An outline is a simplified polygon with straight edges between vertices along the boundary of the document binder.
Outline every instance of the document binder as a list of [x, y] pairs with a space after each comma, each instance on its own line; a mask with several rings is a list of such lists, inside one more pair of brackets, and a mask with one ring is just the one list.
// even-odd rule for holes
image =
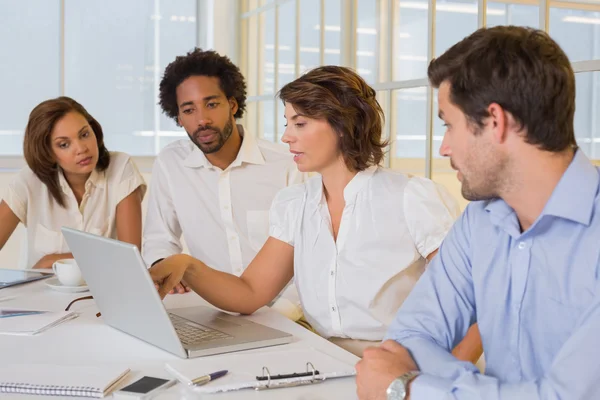
[[[244, 389], [263, 390], [317, 384], [329, 379], [355, 376], [354, 365], [350, 365], [313, 348], [296, 348], [288, 350], [279, 349], [275, 351], [261, 352], [244, 352], [192, 360], [172, 362], [166, 365], [167, 371], [184, 383], [195, 392], [202, 393], [214, 393], [234, 391]], [[228, 369], [229, 373], [215, 382], [211, 382], [203, 386], [196, 387], [190, 384], [191, 378], [207, 371], [216, 369]]]
[[[307, 372], [278, 375], [271, 376], [267, 367], [263, 367], [263, 376], [257, 376], [258, 384], [253, 388], [256, 390], [263, 390], [268, 389], [292, 387], [312, 384], [321, 383], [328, 379], [355, 375], [354, 371], [339, 372], [320, 374], [315, 368], [311, 362], [306, 362]], [[261, 381], [267, 381], [261, 385]]]
[[312, 376], [314, 379], [314, 376], [319, 374], [319, 371], [315, 369], [311, 362], [307, 362], [307, 372], [299, 373], [283, 374], [271, 376], [269, 371], [267, 367], [263, 367], [263, 376], [257, 376], [257, 380], [261, 381], [262, 380], [271, 380], [282, 379]]

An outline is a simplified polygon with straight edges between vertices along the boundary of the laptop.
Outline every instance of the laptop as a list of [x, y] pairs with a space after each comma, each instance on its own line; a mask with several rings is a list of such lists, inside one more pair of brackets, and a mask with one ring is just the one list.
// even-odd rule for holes
[[230, 315], [209, 307], [199, 306], [166, 310], [136, 246], [69, 228], [63, 226], [62, 231], [70, 249], [79, 266], [105, 322], [114, 328], [183, 358], [191, 358], [284, 344], [291, 342], [293, 338], [291, 334], [267, 327], [238, 316]]
[[41, 270], [37, 271], [33, 270], [26, 270], [4, 269], [0, 268], [0, 289], [38, 280], [53, 276], [54, 275], [52, 271], [47, 271]]

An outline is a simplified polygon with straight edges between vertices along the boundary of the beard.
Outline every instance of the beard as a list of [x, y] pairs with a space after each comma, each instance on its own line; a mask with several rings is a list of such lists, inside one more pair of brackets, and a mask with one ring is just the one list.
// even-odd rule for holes
[[469, 201], [477, 201], [488, 200], [498, 197], [486, 188], [479, 188], [481, 187], [476, 188], [472, 187], [466, 177], [463, 174], [463, 179], [461, 187], [461, 193], [464, 198]]
[[461, 183], [461, 193], [464, 198], [469, 201], [481, 201], [494, 199], [500, 197], [500, 193], [509, 187], [509, 160], [506, 156], [493, 151], [489, 146], [476, 144], [471, 148], [470, 152], [461, 163], [461, 167], [459, 169], [451, 158], [450, 162], [453, 169], [459, 170], [462, 176]]
[[[190, 139], [204, 154], [209, 154], [217, 152], [222, 148], [231, 135], [233, 131], [233, 122], [231, 118], [225, 125], [222, 130], [216, 127], [208, 126], [201, 127], [191, 134], [187, 132]], [[199, 140], [198, 137], [203, 131], [214, 131], [216, 137], [214, 141], [209, 143], [204, 143]]]
[[467, 201], [483, 201], [498, 198], [501, 190], [507, 186], [506, 163], [502, 160], [490, 160], [490, 165], [486, 168], [467, 168], [461, 172], [462, 176], [461, 194]]

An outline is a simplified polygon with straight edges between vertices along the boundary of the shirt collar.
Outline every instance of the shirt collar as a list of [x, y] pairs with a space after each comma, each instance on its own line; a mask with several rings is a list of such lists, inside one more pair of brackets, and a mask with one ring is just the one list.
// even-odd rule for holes
[[[375, 165], [357, 173], [347, 185], [344, 189], [344, 198], [346, 205], [353, 204], [355, 201], [358, 194], [375, 173], [379, 167]], [[325, 199], [322, 182], [322, 178], [319, 174], [319, 184], [311, 199], [315, 204], [323, 203]]]
[[237, 125], [238, 131], [243, 140], [242, 141], [241, 147], [237, 157], [231, 165], [233, 167], [242, 165], [242, 163], [261, 165], [265, 164], [265, 160], [260, 149], [256, 140], [252, 135], [245, 135], [244, 129], [242, 125]]
[[597, 169], [584, 154], [582, 150], [577, 149], [573, 159], [569, 166], [559, 181], [544, 209], [542, 215], [551, 215], [562, 218], [571, 220], [587, 226], [591, 221], [596, 196], [597, 196], [600, 177]]
[[378, 166], [372, 166], [357, 173], [354, 177], [347, 185], [344, 189], [344, 198], [346, 205], [351, 204], [355, 202], [357, 195], [371, 178], [375, 172], [378, 168]]
[[[104, 171], [100, 172], [95, 168], [90, 175], [88, 179], [85, 184], [85, 190], [87, 191], [92, 186], [102, 188], [104, 188], [106, 184], [106, 175]], [[62, 169], [60, 169], [58, 174], [59, 178], [59, 183], [64, 193], [70, 193], [71, 189], [63, 173]]]
[[[597, 169], [579, 148], [577, 149], [572, 161], [554, 189], [538, 220], [545, 215], [550, 215], [574, 221], [586, 225], [590, 224], [596, 196], [597, 196], [600, 177]], [[514, 210], [505, 202], [501, 199], [490, 200], [485, 208], [489, 212], [492, 222], [498, 224], [507, 217], [514, 214]]]
[[[238, 124], [237, 127], [239, 133], [242, 138], [242, 143], [236, 159], [232, 163], [229, 168], [241, 166], [244, 163], [261, 165], [265, 164], [265, 160], [255, 138], [251, 135], [246, 135], [243, 126]], [[194, 144], [192, 152], [188, 155], [184, 161], [184, 165], [191, 168], [213, 168], [213, 166], [202, 151]]]

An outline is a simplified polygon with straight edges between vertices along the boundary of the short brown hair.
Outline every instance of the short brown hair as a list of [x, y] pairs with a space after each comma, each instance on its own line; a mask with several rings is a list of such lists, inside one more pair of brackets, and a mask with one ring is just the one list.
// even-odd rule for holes
[[97, 141], [99, 152], [99, 158], [96, 167], [97, 171], [103, 171], [108, 168], [110, 161], [110, 155], [103, 142], [103, 134], [101, 126], [86, 110], [82, 105], [68, 97], [59, 97], [41, 103], [34, 108], [30, 114], [24, 135], [23, 149], [25, 159], [29, 167], [35, 174], [48, 188], [52, 196], [61, 207], [65, 207], [65, 200], [59, 184], [59, 170], [51, 146], [51, 132], [58, 121], [70, 112], [77, 112], [85, 118], [93, 130]]
[[536, 29], [512, 26], [499, 26], [480, 29], [453, 46], [429, 65], [428, 76], [433, 86], [438, 87], [445, 81], [450, 82], [450, 100], [465, 113], [468, 119], [478, 127], [482, 127], [484, 118], [488, 117], [487, 107], [492, 103], [496, 103], [513, 116], [520, 129], [526, 131], [525, 140], [543, 150], [557, 152], [576, 145], [574, 130], [575, 92], [575, 78], [569, 59], [559, 45], [544, 32]]
[[285, 85], [280, 91], [278, 95], [283, 102], [292, 104], [295, 109], [308, 117], [318, 119], [325, 119], [340, 136], [338, 143], [348, 169], [355, 171], [361, 171], [373, 165], [378, 165], [382, 160], [387, 142], [382, 141], [382, 127], [384, 119], [383, 111], [376, 98], [376, 92], [355, 72], [348, 68], [336, 66], [323, 66], [314, 69], [295, 80]]

